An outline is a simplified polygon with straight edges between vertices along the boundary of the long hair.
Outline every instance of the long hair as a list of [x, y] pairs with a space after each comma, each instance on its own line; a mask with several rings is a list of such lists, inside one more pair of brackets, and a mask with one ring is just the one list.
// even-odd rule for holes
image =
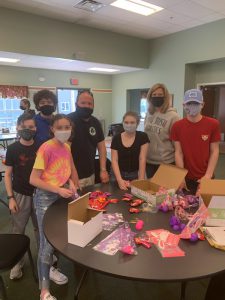
[[154, 91], [160, 88], [163, 90], [164, 94], [164, 102], [161, 108], [160, 112], [165, 114], [168, 109], [170, 104], [170, 97], [169, 92], [165, 85], [161, 83], [156, 83], [158, 84], [154, 84], [149, 90], [147, 94], [147, 98], [149, 105], [149, 112], [150, 114], [154, 114], [155, 110], [155, 107], [152, 105], [151, 98]]

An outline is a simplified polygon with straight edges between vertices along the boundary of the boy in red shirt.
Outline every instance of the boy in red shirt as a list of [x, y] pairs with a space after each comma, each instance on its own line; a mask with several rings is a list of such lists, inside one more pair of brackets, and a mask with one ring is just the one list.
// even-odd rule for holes
[[189, 171], [186, 177], [186, 184], [188, 189], [194, 194], [196, 193], [200, 180], [204, 178], [213, 178], [216, 165], [218, 160], [220, 135], [219, 122], [215, 119], [204, 116], [201, 113], [204, 104], [202, 92], [196, 89], [192, 89], [185, 92], [183, 106], [186, 113], [186, 117], [176, 122], [173, 126], [171, 132], [171, 138], [174, 142], [175, 148], [175, 159], [177, 167], [185, 168]]

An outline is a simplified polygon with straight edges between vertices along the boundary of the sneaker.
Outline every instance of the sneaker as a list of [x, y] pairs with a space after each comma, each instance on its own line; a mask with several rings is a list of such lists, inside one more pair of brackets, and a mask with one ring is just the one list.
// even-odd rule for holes
[[51, 280], [57, 284], [59, 285], [63, 285], [67, 283], [68, 281], [68, 280], [67, 276], [66, 276], [59, 271], [59, 269], [55, 268], [52, 266], [50, 269], [49, 276], [50, 280]]
[[58, 300], [56, 298], [49, 293], [48, 292], [43, 295], [45, 296], [40, 296], [40, 300]]
[[21, 278], [23, 275], [20, 263], [17, 264], [11, 269], [10, 274], [10, 279], [12, 280]]

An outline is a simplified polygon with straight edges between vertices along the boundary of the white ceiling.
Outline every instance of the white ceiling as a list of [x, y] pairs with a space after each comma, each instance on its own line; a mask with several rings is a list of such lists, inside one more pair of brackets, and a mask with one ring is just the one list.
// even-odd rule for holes
[[111, 31], [149, 39], [162, 36], [221, 19], [225, 18], [225, 0], [145, 0], [145, 1], [165, 8], [164, 10], [149, 16], [143, 16], [108, 5], [115, 0], [96, 0], [106, 5], [95, 13], [78, 9], [73, 7], [81, 0], [0, 0], [0, 6], [28, 12], [35, 14], [49, 17], [87, 26]]
[[[73, 7], [81, 0], [0, 0], [0, 7], [6, 7], [56, 19], [96, 28], [138, 37], [148, 39], [159, 37], [200, 25], [204, 24], [225, 18], [225, 0], [144, 0], [148, 2], [165, 8], [161, 11], [149, 16], [143, 16], [114, 7], [109, 5], [115, 0], [95, 0], [106, 5], [96, 12], [90, 12], [78, 9]], [[27, 55], [15, 53], [0, 52], [0, 56], [18, 58], [22, 60], [14, 66], [62, 70], [109, 74], [105, 72], [88, 71], [87, 68], [95, 67], [115, 68], [121, 70], [111, 74], [115, 74], [134, 71], [139, 69], [120, 66], [105, 65], [73, 60], [67, 60], [56, 58]], [[2, 65], [13, 65], [8, 63], [0, 63]]]

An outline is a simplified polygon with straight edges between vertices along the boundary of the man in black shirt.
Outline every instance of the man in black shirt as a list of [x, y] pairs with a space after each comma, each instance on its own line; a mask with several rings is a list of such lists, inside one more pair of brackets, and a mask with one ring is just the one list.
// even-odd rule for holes
[[94, 184], [95, 164], [96, 149], [98, 149], [100, 165], [100, 176], [101, 182], [105, 183], [109, 181], [109, 177], [108, 173], [106, 169], [106, 149], [104, 139], [104, 135], [102, 130], [101, 125], [97, 118], [92, 115], [94, 107], [94, 101], [93, 94], [88, 90], [83, 90], [78, 93], [76, 104], [76, 111], [67, 116], [73, 121], [74, 127], [74, 131], [71, 148], [73, 158], [78, 174], [80, 181], [80, 188], [90, 185]]
[[[32, 196], [34, 191], [34, 187], [28, 183], [36, 156], [37, 146], [34, 141], [34, 137], [36, 133], [36, 126], [32, 114], [23, 114], [18, 118], [17, 125], [17, 129], [20, 140], [12, 144], [7, 148], [6, 161], [5, 184], [9, 202], [9, 208], [11, 212], [12, 224], [12, 233], [23, 234], [30, 216], [32, 219], [37, 241], [38, 241], [37, 221], [33, 206], [33, 201]], [[18, 279], [23, 275], [22, 270], [23, 262], [21, 261], [10, 271], [10, 279]]]

